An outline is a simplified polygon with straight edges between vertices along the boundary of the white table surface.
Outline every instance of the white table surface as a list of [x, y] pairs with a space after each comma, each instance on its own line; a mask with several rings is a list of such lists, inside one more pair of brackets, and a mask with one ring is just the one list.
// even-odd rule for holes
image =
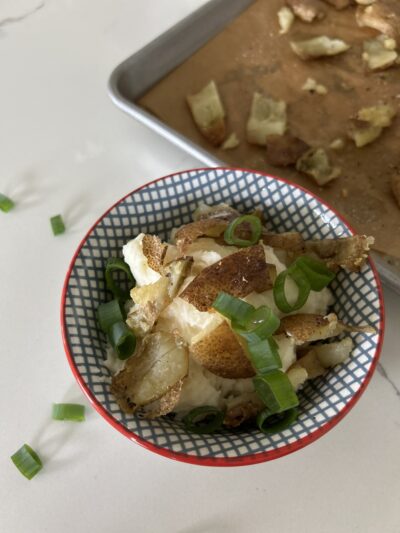
[[[9, 215], [0, 214], [1, 256], [0, 267], [0, 339], [2, 367], [0, 373], [0, 532], [5, 533], [167, 532], [176, 533], [226, 532], [313, 533], [400, 533], [400, 418], [399, 297], [386, 289], [387, 330], [380, 368], [359, 403], [337, 427], [312, 445], [280, 460], [249, 467], [214, 469], [178, 463], [148, 452], [119, 434], [88, 406], [87, 422], [80, 424], [50, 422], [51, 403], [65, 400], [85, 401], [73, 378], [65, 357], [60, 336], [59, 307], [62, 284], [71, 257], [85, 231], [112, 203], [137, 186], [173, 171], [193, 167], [198, 163], [118, 110], [107, 96], [107, 78], [115, 65], [204, 2], [200, 0], [0, 0], [0, 191], [11, 196], [19, 204]], [[42, 472], [30, 483], [19, 474], [8, 457], [26, 441], [40, 452], [46, 464]], [[54, 239], [49, 226], [49, 217], [62, 212], [68, 227], [66, 234]]]

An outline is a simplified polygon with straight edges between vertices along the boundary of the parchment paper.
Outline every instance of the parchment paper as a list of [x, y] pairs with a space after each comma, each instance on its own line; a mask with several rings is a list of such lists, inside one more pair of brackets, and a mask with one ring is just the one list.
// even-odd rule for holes
[[[390, 176], [400, 170], [400, 66], [379, 73], [367, 72], [361, 58], [363, 40], [377, 35], [375, 31], [357, 27], [353, 9], [339, 11], [326, 7], [327, 15], [324, 21], [308, 24], [297, 20], [287, 35], [280, 35], [276, 13], [285, 2], [281, 0], [258, 0], [223, 31], [148, 92], [139, 103], [166, 123], [231, 165], [260, 170], [288, 179], [307, 188], [328, 201], [343, 214], [359, 233], [372, 235], [376, 238], [375, 250], [400, 258], [400, 211], [390, 190]], [[245, 138], [245, 127], [254, 90], [286, 101], [288, 105], [288, 131], [298, 136], [313, 146], [327, 147], [334, 138], [346, 137], [350, 118], [362, 107], [374, 105], [382, 101], [394, 105], [398, 112], [393, 124], [374, 143], [359, 149], [348, 139], [345, 147], [341, 152], [329, 151], [332, 162], [342, 168], [342, 176], [322, 189], [312, 179], [291, 169], [273, 167], [266, 162], [264, 148], [249, 145]], [[240, 147], [229, 151], [214, 148], [203, 138], [194, 125], [185, 100], [185, 95], [199, 91], [211, 78], [217, 82], [226, 109], [229, 132], [235, 131], [241, 140]], [[289, 40], [323, 34], [344, 39], [353, 47], [341, 56], [302, 62], [290, 49]], [[309, 76], [328, 87], [328, 95], [308, 94], [300, 89]]]

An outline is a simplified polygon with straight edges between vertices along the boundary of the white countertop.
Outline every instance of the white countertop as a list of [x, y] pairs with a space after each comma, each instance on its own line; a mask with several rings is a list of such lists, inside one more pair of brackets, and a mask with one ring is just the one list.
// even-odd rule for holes
[[[0, 191], [14, 198], [18, 206], [6, 216], [0, 212], [1, 257], [0, 266], [0, 334], [2, 367], [0, 375], [0, 532], [5, 533], [121, 533], [130, 532], [147, 533], [259, 533], [398, 533], [400, 529], [400, 356], [400, 318], [399, 297], [386, 290], [387, 329], [380, 367], [359, 403], [339, 425], [315, 443], [280, 460], [249, 467], [217, 469], [180, 464], [147, 451], [122, 436], [88, 406], [87, 422], [75, 425], [48, 421], [52, 402], [67, 400], [85, 401], [73, 379], [62, 346], [59, 322], [59, 304], [63, 279], [74, 251], [89, 226], [115, 201], [138, 185], [176, 170], [195, 167], [198, 163], [117, 109], [107, 95], [107, 78], [115, 65], [204, 2], [200, 0], [0, 0], [0, 169]], [[30, 483], [18, 473], [8, 457], [26, 441], [36, 448], [46, 461], [43, 471]], [[68, 228], [65, 235], [53, 238], [48, 217], [62, 212]]]

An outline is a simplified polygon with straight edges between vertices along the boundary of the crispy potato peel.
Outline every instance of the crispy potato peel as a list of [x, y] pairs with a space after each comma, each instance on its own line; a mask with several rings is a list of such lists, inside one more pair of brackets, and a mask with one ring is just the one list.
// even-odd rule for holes
[[137, 354], [129, 358], [124, 369], [113, 377], [111, 389], [123, 411], [127, 413], [134, 413], [139, 407], [147, 405], [163, 397], [187, 375], [189, 362], [188, 349], [178, 337], [166, 332], [156, 332], [146, 336], [142, 342]]

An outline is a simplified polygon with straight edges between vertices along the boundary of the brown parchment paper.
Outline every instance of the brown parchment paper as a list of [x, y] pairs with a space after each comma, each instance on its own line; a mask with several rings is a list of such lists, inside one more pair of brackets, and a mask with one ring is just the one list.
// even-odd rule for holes
[[[373, 235], [376, 240], [375, 248], [382, 252], [400, 258], [400, 211], [390, 190], [390, 177], [400, 169], [400, 66], [378, 73], [367, 72], [361, 58], [363, 40], [376, 36], [376, 31], [357, 27], [353, 8], [337, 11], [327, 6], [327, 16], [320, 22], [309, 24], [296, 20], [288, 34], [280, 36], [276, 13], [285, 2], [281, 0], [257, 0], [224, 30], [147, 93], [138, 103], [162, 120], [230, 165], [261, 170], [290, 180], [307, 188], [328, 201], [344, 215], [359, 233]], [[254, 90], [286, 101], [288, 105], [288, 131], [308, 142], [312, 146], [327, 147], [334, 138], [346, 137], [350, 117], [363, 107], [374, 105], [381, 101], [394, 105], [398, 112], [393, 124], [373, 143], [358, 150], [349, 138], [341, 152], [329, 151], [332, 162], [342, 168], [342, 176], [322, 189], [312, 179], [297, 172], [293, 169], [273, 167], [266, 162], [264, 148], [249, 145], [245, 138], [245, 127]], [[201, 135], [194, 125], [185, 100], [186, 95], [200, 90], [211, 78], [217, 82], [227, 115], [228, 132], [235, 131], [242, 142], [237, 149], [226, 151], [212, 147]], [[323, 34], [343, 39], [353, 46], [349, 51], [339, 56], [303, 62], [290, 49], [289, 40]], [[309, 94], [300, 89], [309, 76], [328, 87], [328, 95]], [[347, 190], [347, 197], [343, 196], [343, 189]]]

